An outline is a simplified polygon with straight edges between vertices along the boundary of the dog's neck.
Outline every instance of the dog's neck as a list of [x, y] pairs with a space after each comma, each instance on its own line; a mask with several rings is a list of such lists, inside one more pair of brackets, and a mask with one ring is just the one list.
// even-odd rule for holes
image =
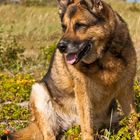
[[99, 69], [103, 69], [103, 68], [102, 64], [101, 64], [99, 59], [98, 59], [93, 62], [89, 64], [86, 63], [81, 61], [82, 62], [80, 62], [74, 66], [75, 68], [84, 73], [87, 75], [87, 71], [90, 75], [91, 72], [93, 74], [99, 71]]

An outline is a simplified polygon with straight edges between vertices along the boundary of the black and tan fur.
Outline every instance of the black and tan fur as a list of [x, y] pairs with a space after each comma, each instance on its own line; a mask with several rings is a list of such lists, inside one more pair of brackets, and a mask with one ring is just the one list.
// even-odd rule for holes
[[82, 136], [82, 140], [94, 140], [94, 130], [97, 129], [107, 122], [109, 117], [110, 105], [113, 99], [118, 100], [125, 115], [135, 112], [134, 100], [133, 83], [136, 70], [136, 56], [132, 41], [131, 40], [127, 26], [123, 19], [115, 12], [112, 9], [108, 4], [100, 0], [58, 0], [60, 15], [63, 31], [63, 35], [56, 49], [47, 73], [42, 81], [33, 85], [30, 100], [30, 106], [32, 114], [31, 124], [26, 128], [9, 136], [14, 140], [55, 140], [60, 133], [66, 130], [70, 127], [78, 124], [81, 126]]

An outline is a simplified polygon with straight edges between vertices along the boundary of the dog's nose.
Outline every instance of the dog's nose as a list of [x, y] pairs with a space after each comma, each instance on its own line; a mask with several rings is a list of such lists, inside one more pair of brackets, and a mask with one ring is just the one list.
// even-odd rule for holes
[[61, 53], [66, 53], [67, 48], [67, 44], [68, 45], [66, 41], [61, 40], [58, 44], [57, 47]]

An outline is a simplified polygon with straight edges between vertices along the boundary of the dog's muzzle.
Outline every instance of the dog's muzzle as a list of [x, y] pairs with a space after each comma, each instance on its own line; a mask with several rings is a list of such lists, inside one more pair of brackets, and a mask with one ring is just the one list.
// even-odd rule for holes
[[67, 48], [68, 44], [67, 42], [62, 40], [63, 41], [60, 41], [57, 45], [57, 47], [61, 53], [66, 53]]
[[62, 40], [58, 43], [57, 48], [58, 48], [60, 52], [65, 54], [65, 56], [67, 63], [71, 64], [74, 65], [72, 64], [77, 64], [87, 53], [88, 55], [88, 53], [93, 45], [94, 44], [90, 41], [83, 41], [82, 43], [80, 42], [81, 43], [77, 42], [75, 44], [75, 42], [73, 43]]

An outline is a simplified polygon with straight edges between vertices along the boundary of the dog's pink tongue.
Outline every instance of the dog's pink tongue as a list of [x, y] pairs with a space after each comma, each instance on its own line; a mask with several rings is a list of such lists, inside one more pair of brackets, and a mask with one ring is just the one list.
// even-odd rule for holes
[[70, 54], [66, 55], [66, 59], [68, 64], [74, 64], [74, 63], [76, 60], [76, 54], [74, 53], [72, 54]]

